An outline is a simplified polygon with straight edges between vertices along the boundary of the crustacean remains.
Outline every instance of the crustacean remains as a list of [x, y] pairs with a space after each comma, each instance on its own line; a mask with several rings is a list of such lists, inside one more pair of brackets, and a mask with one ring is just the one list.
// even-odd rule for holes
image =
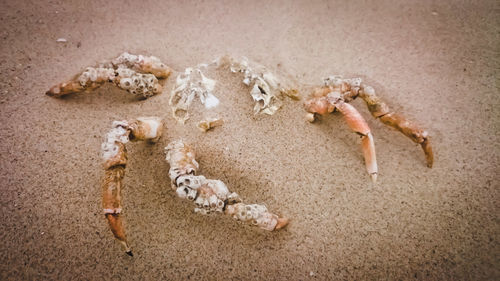
[[[170, 165], [169, 175], [173, 188], [179, 197], [193, 201], [196, 205], [194, 211], [201, 214], [222, 213], [229, 215], [240, 221], [248, 222], [265, 230], [271, 231], [280, 229], [288, 224], [288, 219], [269, 212], [264, 205], [256, 204], [244, 204], [238, 194], [230, 191], [222, 181], [207, 179], [201, 175], [196, 175], [199, 166], [195, 159], [195, 152], [190, 146], [181, 141], [173, 141], [166, 148], [166, 159]], [[163, 123], [161, 119], [156, 117], [144, 117], [129, 121], [116, 121], [112, 123], [112, 128], [108, 133], [102, 146], [102, 153], [105, 173], [102, 183], [103, 210], [111, 230], [115, 237], [124, 247], [127, 254], [133, 256], [132, 252], [126, 237], [121, 217], [122, 208], [121, 203], [121, 191], [123, 186], [122, 182], [127, 162], [127, 154], [125, 144], [131, 141], [149, 141], [154, 143], [161, 137], [163, 129]]]
[[121, 201], [122, 180], [124, 176], [127, 162], [127, 153], [125, 144], [131, 141], [146, 141], [155, 142], [161, 137], [163, 129], [163, 124], [161, 118], [149, 117], [143, 117], [128, 121], [116, 121], [112, 123], [112, 128], [107, 134], [104, 142], [101, 147], [102, 157], [104, 161], [103, 165], [105, 172], [102, 182], [102, 201], [104, 214], [115, 237], [125, 248], [127, 254], [132, 255], [131, 250], [126, 238], [122, 222], [121, 215], [122, 210]]
[[55, 85], [45, 93], [50, 96], [61, 97], [70, 94], [83, 92], [87, 90], [93, 90], [108, 82], [112, 82], [118, 87], [123, 89], [135, 95], [142, 96], [144, 99], [162, 92], [162, 86], [157, 79], [167, 78], [170, 74], [172, 70], [154, 56], [133, 55], [126, 52], [109, 62], [102, 63], [95, 67], [88, 67], [81, 73], [76, 75], [68, 81]]
[[[324, 80], [324, 85], [315, 89], [305, 103], [308, 121], [313, 122], [318, 115], [325, 115], [337, 111], [341, 112], [350, 128], [361, 136], [362, 148], [366, 164], [366, 168], [372, 180], [376, 182], [378, 171], [373, 136], [368, 125], [361, 115], [349, 102], [360, 96], [365, 101], [371, 114], [385, 124], [398, 130], [421, 146], [426, 156], [428, 168], [433, 166], [433, 155], [428, 133], [399, 114], [394, 112], [376, 95], [373, 88], [362, 83], [361, 78], [345, 79], [340, 76], [332, 76]], [[239, 61], [225, 55], [209, 64], [200, 64], [193, 68], [188, 68], [178, 75], [170, 97], [170, 104], [174, 118], [182, 123], [188, 119], [190, 106], [195, 99], [199, 99], [207, 110], [217, 107], [220, 102], [215, 93], [216, 80], [207, 77], [203, 72], [215, 69], [224, 69], [243, 76], [242, 83], [250, 89], [250, 94], [255, 103], [253, 112], [272, 115], [282, 106], [281, 99], [283, 95], [298, 99], [297, 90], [281, 77], [277, 77], [264, 67], [257, 64], [251, 64], [244, 58]], [[288, 219], [269, 212], [263, 204], [244, 204], [237, 193], [229, 191], [228, 187], [221, 180], [213, 180], [197, 174], [199, 169], [193, 148], [180, 140], [171, 142], [165, 149], [166, 159], [170, 166], [169, 177], [173, 188], [179, 197], [194, 202], [194, 212], [202, 214], [222, 213], [269, 231], [281, 229], [289, 223]], [[162, 119], [157, 117], [143, 117], [128, 121], [114, 121], [102, 145], [102, 154], [105, 172], [102, 182], [102, 201], [104, 212], [111, 230], [115, 237], [124, 247], [127, 254], [132, 255], [130, 246], [126, 238], [121, 216], [121, 193], [127, 160], [126, 144], [130, 141], [145, 141], [156, 142], [161, 137], [164, 125]], [[115, 59], [87, 69], [70, 80], [53, 86], [46, 94], [50, 96], [58, 97], [94, 89], [107, 82], [112, 82], [117, 86], [143, 98], [148, 98], [163, 91], [158, 79], [168, 78], [172, 71], [157, 58], [124, 53]], [[198, 127], [204, 131], [223, 124], [223, 119], [210, 117], [198, 122]]]
[[360, 113], [353, 106], [348, 103], [359, 96], [365, 101], [371, 114], [385, 124], [398, 130], [415, 142], [420, 144], [425, 154], [428, 168], [433, 166], [433, 154], [429, 139], [429, 133], [408, 120], [403, 116], [390, 110], [388, 106], [375, 94], [375, 90], [370, 86], [363, 84], [361, 78], [344, 79], [340, 76], [333, 76], [324, 79], [324, 86], [314, 89], [310, 97], [305, 103], [305, 108], [308, 113], [306, 117], [309, 122], [315, 122], [316, 114], [323, 115], [337, 111], [341, 112], [344, 116], [347, 124], [352, 130], [361, 136], [362, 142], [362, 148], [365, 159], [366, 168], [373, 182], [376, 182], [378, 170], [376, 159], [374, 140], [368, 125]]

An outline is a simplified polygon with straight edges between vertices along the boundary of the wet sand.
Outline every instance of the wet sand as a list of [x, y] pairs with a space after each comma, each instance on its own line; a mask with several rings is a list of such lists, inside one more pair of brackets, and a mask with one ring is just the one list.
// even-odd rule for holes
[[[463, 280], [492, 280], [500, 278], [499, 214], [500, 114], [499, 84], [500, 6], [494, 1], [435, 1], [319, 2], [201, 1], [182, 3], [159, 1], [128, 2], [48, 1], [3, 1], [0, 5], [0, 201], [0, 280], [210, 280], [225, 279], [258, 280], [375, 280], [386, 279]], [[304, 85], [320, 84], [324, 77], [335, 74], [363, 77], [393, 109], [424, 126], [430, 133], [436, 159], [433, 169], [426, 168], [422, 149], [401, 134], [372, 118], [361, 99], [352, 103], [366, 119], [374, 134], [379, 168], [379, 181], [373, 186], [365, 170], [358, 137], [350, 131], [340, 115], [333, 114], [312, 125], [305, 121], [302, 102], [285, 99], [282, 109], [272, 116], [254, 115], [252, 98], [238, 80], [223, 76], [218, 89], [227, 116], [225, 124], [207, 133], [200, 132], [192, 119], [184, 125], [174, 122], [168, 102], [177, 72], [225, 54], [246, 57], [291, 76]], [[221, 216], [206, 217], [193, 213], [193, 204], [178, 199], [170, 186], [163, 149], [168, 142], [180, 138], [194, 145], [204, 176], [224, 181], [248, 202], [265, 203], [269, 209], [293, 219], [287, 229], [268, 233]], [[153, 115], [165, 118], [167, 131], [158, 144], [130, 143], [123, 204], [127, 233], [135, 254], [131, 259], [113, 238], [102, 213], [99, 182], [103, 174], [99, 148], [112, 121]], [[44, 95], [45, 90], [99, 61], [113, 58], [124, 52], [157, 56], [176, 71], [166, 82], [163, 94], [142, 101], [109, 85], [92, 92], [58, 100]], [[55, 42], [60, 37], [68, 39], [66, 43]]]

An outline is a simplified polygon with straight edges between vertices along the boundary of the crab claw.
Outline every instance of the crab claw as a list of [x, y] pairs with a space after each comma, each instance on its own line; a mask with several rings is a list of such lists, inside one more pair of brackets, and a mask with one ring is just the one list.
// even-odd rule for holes
[[370, 132], [366, 134], [368, 135], [362, 137], [362, 148], [365, 160], [366, 169], [370, 175], [372, 182], [376, 183], [377, 177], [378, 167], [377, 167], [375, 150], [374, 141], [372, 134]]
[[120, 214], [113, 214], [109, 213], [105, 215], [108, 221], [108, 223], [112, 232], [117, 240], [124, 246], [125, 250], [125, 251], [129, 256], [133, 256], [133, 254], [129, 245], [126, 238], [124, 229], [122, 221]]
[[361, 135], [362, 139], [362, 148], [365, 160], [366, 167], [367, 171], [370, 175], [372, 182], [376, 182], [377, 178], [378, 168], [377, 166], [375, 149], [373, 137], [367, 123], [358, 111], [351, 105], [345, 102], [339, 101], [335, 105], [338, 110], [343, 114], [347, 124], [353, 131]]

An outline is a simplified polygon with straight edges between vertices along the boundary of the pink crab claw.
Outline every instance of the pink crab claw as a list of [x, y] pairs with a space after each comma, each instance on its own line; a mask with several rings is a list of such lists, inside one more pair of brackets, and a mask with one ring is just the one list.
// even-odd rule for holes
[[338, 110], [343, 114], [347, 124], [353, 131], [361, 135], [362, 141], [362, 148], [365, 160], [366, 169], [370, 176], [372, 181], [376, 183], [378, 170], [376, 159], [376, 156], [374, 142], [369, 126], [359, 112], [351, 105], [347, 103], [339, 101], [335, 105]]

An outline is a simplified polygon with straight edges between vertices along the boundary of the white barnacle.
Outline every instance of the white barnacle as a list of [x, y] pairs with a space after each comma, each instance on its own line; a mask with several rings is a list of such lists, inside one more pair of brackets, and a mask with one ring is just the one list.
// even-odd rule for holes
[[218, 199], [216, 195], [212, 195], [209, 197], [209, 201], [210, 207], [211, 209], [215, 209], [217, 207]]
[[98, 78], [98, 74], [96, 70], [97, 69], [92, 68], [90, 72], [89, 73], [90, 77], [89, 77], [92, 82], [95, 82]]
[[177, 186], [186, 186], [192, 189], [198, 189], [204, 183], [205, 179], [205, 177], [203, 176], [198, 176], [187, 174], [189, 175], [185, 175], [179, 176], [176, 180]]
[[349, 79], [349, 84], [350, 82], [351, 87], [360, 87], [362, 82], [362, 79], [360, 78], [351, 78], [353, 79]]
[[200, 196], [196, 198], [195, 202], [196, 206], [200, 207], [199, 208], [203, 207], [204, 199]]
[[130, 89], [130, 88], [132, 84], [132, 80], [129, 78], [124, 78], [120, 80], [120, 87], [126, 90]]
[[224, 205], [224, 201], [223, 201], [219, 199], [218, 198], [217, 205], [217, 210], [218, 212], [222, 212], [223, 209], [225, 204]]
[[78, 79], [80, 83], [81, 86], [86, 86], [87, 83], [89, 79], [89, 75], [90, 76], [88, 72], [86, 71], [84, 72], [80, 75]]
[[210, 204], [207, 198], [204, 198], [203, 205], [204, 208], [207, 209], [210, 207]]
[[188, 188], [182, 187], [178, 187], [176, 190], [176, 194], [177, 194], [179, 198], [185, 199], [187, 196], [188, 192]]
[[118, 153], [119, 149], [117, 143], [125, 144], [129, 141], [127, 128], [129, 124], [125, 121], [115, 121], [112, 125], [113, 128], [107, 133], [105, 140], [101, 145], [102, 157], [105, 161], [112, 158]]
[[225, 200], [229, 195], [229, 190], [226, 185], [222, 181], [218, 180], [208, 180], [206, 181], [209, 187], [210, 187], [217, 197], [223, 200]]
[[187, 195], [187, 199], [192, 201], [195, 200], [195, 199], [197, 195], [197, 191], [189, 188], [188, 191]]

